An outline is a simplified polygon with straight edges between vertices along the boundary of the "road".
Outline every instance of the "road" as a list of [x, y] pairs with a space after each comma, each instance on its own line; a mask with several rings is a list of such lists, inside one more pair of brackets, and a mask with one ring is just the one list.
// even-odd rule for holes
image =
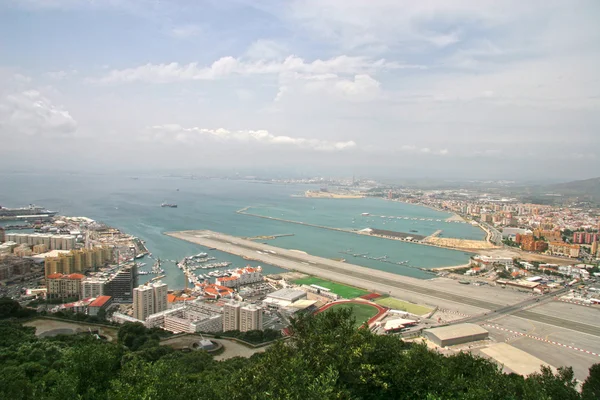
[[513, 314], [514, 316], [534, 321], [569, 329], [600, 337], [600, 328], [596, 326], [591, 325], [574, 321], [536, 313], [532, 311], [524, 310], [525, 311], [520, 311]]
[[596, 336], [600, 336], [600, 327], [587, 324], [571, 320], [551, 316], [524, 309], [531, 306], [536, 307], [554, 300], [555, 297], [571, 290], [567, 287], [541, 297], [536, 297], [508, 306], [496, 309], [490, 312], [459, 320], [452, 321], [452, 324], [459, 323], [478, 323], [497, 318], [501, 316], [510, 315], [529, 320], [569, 329]]
[[[284, 249], [210, 231], [184, 231], [166, 233], [167, 235], [239, 256], [243, 256], [286, 269], [290, 269], [336, 281], [344, 284], [357, 285], [357, 279], [368, 283], [364, 288], [376, 287], [381, 292], [387, 292], [391, 289], [399, 289], [419, 294], [425, 296], [492, 311], [496, 310], [496, 315], [510, 314], [530, 320], [568, 328], [600, 337], [600, 327], [549, 316], [521, 309], [536, 302], [535, 297], [515, 304], [502, 304], [480, 298], [459, 294], [437, 289], [434, 282], [426, 280], [420, 280], [395, 274], [314, 256], [301, 252]], [[491, 316], [483, 314], [477, 315], [474, 319], [482, 318], [487, 319]], [[465, 291], [467, 288], [457, 288], [457, 291]]]

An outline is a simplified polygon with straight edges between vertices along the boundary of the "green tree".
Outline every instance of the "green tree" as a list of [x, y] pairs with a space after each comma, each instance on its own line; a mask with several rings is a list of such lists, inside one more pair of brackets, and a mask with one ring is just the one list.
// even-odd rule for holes
[[600, 399], [600, 364], [594, 364], [589, 370], [589, 374], [587, 378], [582, 386], [582, 398], [585, 400], [595, 400]]

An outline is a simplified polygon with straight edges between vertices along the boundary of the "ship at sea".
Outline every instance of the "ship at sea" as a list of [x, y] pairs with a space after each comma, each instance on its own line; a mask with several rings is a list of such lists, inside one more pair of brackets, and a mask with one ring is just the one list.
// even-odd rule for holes
[[161, 207], [176, 208], [178, 207], [177, 204], [169, 203], [163, 203], [162, 202]]
[[0, 218], [5, 220], [10, 219], [22, 219], [44, 218], [51, 217], [57, 214], [57, 212], [48, 210], [43, 207], [37, 206], [31, 204], [27, 207], [13, 208], [7, 208], [0, 205]]

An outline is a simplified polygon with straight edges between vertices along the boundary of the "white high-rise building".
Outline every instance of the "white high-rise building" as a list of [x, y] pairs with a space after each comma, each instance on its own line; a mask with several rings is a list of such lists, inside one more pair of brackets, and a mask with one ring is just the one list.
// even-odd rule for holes
[[161, 312], [167, 310], [167, 296], [168, 288], [167, 284], [159, 282], [149, 283], [139, 286], [133, 290], [133, 304], [134, 318], [144, 321], [149, 315]]
[[153, 288], [148, 286], [143, 285], [133, 289], [133, 314], [134, 318], [144, 321], [150, 314], [153, 314]]
[[224, 305], [223, 310], [223, 332], [234, 330], [240, 330], [240, 310], [241, 306], [239, 303], [229, 302]]
[[82, 299], [89, 298], [95, 298], [104, 295], [104, 286], [106, 282], [106, 279], [92, 278], [89, 278], [82, 280], [81, 285], [82, 285], [81, 296]]
[[156, 313], [164, 311], [168, 308], [167, 296], [168, 292], [168, 288], [167, 284], [159, 282], [155, 282], [157, 283], [152, 284], [153, 292], [153, 305], [154, 309], [153, 313]]
[[258, 307], [254, 305], [249, 305], [241, 308], [240, 311], [240, 326], [239, 331], [244, 332], [254, 330], [263, 330], [263, 315], [262, 308]]
[[252, 330], [263, 330], [263, 313], [262, 308], [254, 305], [248, 305], [243, 303], [229, 302], [224, 305], [223, 310], [223, 331], [239, 330], [239, 331], [244, 332]]

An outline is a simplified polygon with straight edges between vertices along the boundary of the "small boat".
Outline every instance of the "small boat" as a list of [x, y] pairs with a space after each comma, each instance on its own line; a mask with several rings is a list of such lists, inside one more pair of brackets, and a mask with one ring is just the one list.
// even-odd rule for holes
[[164, 203], [164, 201], [161, 205], [161, 207], [173, 208], [177, 208], [178, 207], [177, 204], [171, 203]]

